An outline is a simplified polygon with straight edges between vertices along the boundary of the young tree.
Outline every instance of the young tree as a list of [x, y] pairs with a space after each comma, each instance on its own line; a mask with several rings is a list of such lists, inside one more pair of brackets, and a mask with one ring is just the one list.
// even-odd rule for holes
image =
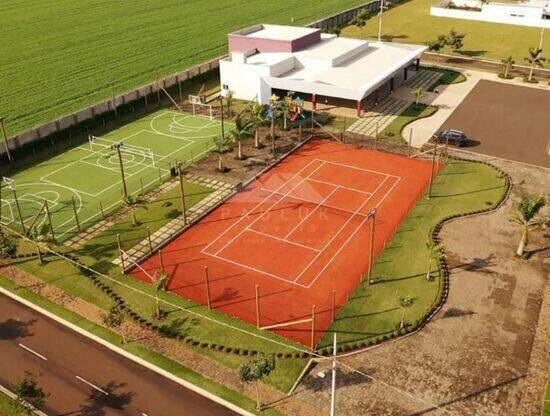
[[233, 139], [238, 145], [238, 150], [237, 159], [241, 160], [245, 159], [242, 153], [242, 140], [246, 138], [251, 136], [254, 125], [252, 121], [240, 116], [236, 118], [235, 123], [233, 127], [230, 131], [230, 135]]
[[45, 401], [48, 396], [39, 385], [32, 373], [26, 372], [24, 377], [20, 380], [12, 385], [11, 389], [16, 396], [14, 400], [14, 406], [19, 412], [24, 413], [30, 416], [34, 414], [34, 410], [40, 410], [44, 408]]
[[104, 314], [102, 318], [103, 322], [107, 327], [111, 328], [115, 328], [121, 325], [124, 319], [124, 314], [122, 310], [117, 306], [119, 305], [113, 304], [110, 309], [108, 313]]
[[227, 152], [231, 138], [227, 136], [223, 138], [221, 134], [219, 137], [215, 139], [215, 146], [213, 152], [218, 154], [218, 165], [217, 170], [222, 173], [226, 171], [226, 169], [223, 163], [223, 154]]
[[232, 118], [232, 104], [233, 100], [234, 92], [230, 90], [227, 90], [225, 94], [226, 103], [227, 107], [228, 115], [229, 118]]
[[536, 197], [524, 195], [517, 205], [517, 213], [511, 217], [510, 221], [520, 225], [522, 229], [522, 233], [520, 241], [516, 251], [517, 256], [523, 256], [525, 248], [528, 243], [529, 232], [538, 229], [546, 227], [550, 225], [550, 217], [535, 219], [541, 210], [545, 206], [546, 200], [541, 196]]
[[250, 361], [242, 365], [239, 369], [239, 375], [242, 382], [249, 383], [254, 383], [256, 394], [256, 410], [261, 411], [261, 404], [259, 390], [259, 383], [261, 379], [269, 375], [275, 368], [275, 359], [272, 357], [261, 357]]
[[443, 253], [443, 245], [441, 244], [437, 244], [430, 240], [426, 244], [429, 254], [427, 266], [426, 278], [427, 280], [431, 280], [431, 266], [433, 259], [437, 262]]
[[0, 257], [8, 258], [16, 254], [17, 250], [17, 244], [15, 240], [8, 236], [0, 228]]
[[414, 302], [413, 298], [409, 296], [397, 296], [397, 301], [402, 310], [400, 325], [400, 328], [403, 328], [405, 325], [405, 312], [407, 308], [411, 307]]
[[352, 19], [351, 24], [356, 26], [359, 27], [361, 35], [360, 35], [362, 39], [363, 36], [363, 27], [365, 26], [368, 19], [368, 15], [367, 11], [363, 9]]
[[512, 67], [515, 63], [515, 62], [512, 56], [508, 56], [508, 57], [501, 60], [502, 65], [503, 63], [504, 68], [503, 77], [507, 79], [508, 77], [509, 79], [509, 72]]
[[169, 280], [169, 275], [165, 273], [160, 273], [156, 278], [154, 285], [155, 292], [156, 310], [156, 318], [160, 319], [164, 316], [161, 312], [159, 298], [159, 292], [165, 291]]
[[419, 87], [412, 91], [412, 93], [415, 98], [415, 104], [417, 107], [420, 103], [420, 100], [426, 95], [425, 92], [424, 88], [420, 87]]
[[452, 29], [449, 33], [446, 38], [446, 45], [447, 45], [451, 48], [453, 53], [454, 53], [460, 50], [463, 46], [463, 42], [466, 35], [467, 34], [462, 34], [457, 32], [456, 30]]
[[544, 67], [544, 63], [546, 60], [546, 58], [542, 57], [543, 48], [534, 48], [530, 47], [529, 50], [529, 57], [524, 58], [529, 65], [530, 69], [528, 77], [528, 82], [532, 82], [533, 77], [533, 73], [536, 66], [540, 67]]

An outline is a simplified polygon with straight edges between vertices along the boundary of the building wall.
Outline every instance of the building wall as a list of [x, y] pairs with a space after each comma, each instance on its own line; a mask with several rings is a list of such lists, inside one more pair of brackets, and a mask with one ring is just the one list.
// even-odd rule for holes
[[256, 49], [260, 52], [292, 52], [292, 43], [289, 41], [280, 40], [262, 39], [247, 36], [243, 36], [236, 34], [230, 34], [228, 37], [228, 48], [229, 52], [245, 52]]
[[302, 50], [308, 47], [313, 44], [320, 42], [321, 38], [321, 30], [312, 33], [308, 35], [302, 37], [291, 42], [291, 51], [294, 52]]
[[[498, 4], [490, 4], [481, 6], [481, 11], [475, 11], [445, 8], [444, 5], [431, 7], [430, 12], [432, 16], [446, 17], [451, 18], [490, 22], [495, 23], [511, 24], [532, 27], [541, 27], [550, 28], [550, 20], [542, 19], [542, 8], [527, 6], [521, 6]], [[458, 6], [480, 7], [479, 2], [471, 1], [453, 1], [454, 4]]]
[[227, 85], [229, 90], [233, 92], [235, 98], [245, 100], [252, 100], [260, 94], [261, 78], [269, 76], [269, 68], [260, 66], [237, 63], [225, 59], [220, 61], [220, 82], [222, 86]]

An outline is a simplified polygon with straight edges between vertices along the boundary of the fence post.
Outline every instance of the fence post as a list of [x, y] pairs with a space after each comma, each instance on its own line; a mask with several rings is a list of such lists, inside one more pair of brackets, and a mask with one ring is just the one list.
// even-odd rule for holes
[[257, 328], [260, 328], [260, 313], [259, 294], [259, 287], [256, 283], [255, 287], [255, 291], [256, 309], [256, 320]]
[[50, 230], [52, 235], [52, 241], [55, 243], [53, 244], [57, 244], [56, 237], [55, 239], [55, 234], [50, 212], [47, 199], [46, 201], [45, 199], [45, 208], [48, 220], [50, 226]]
[[335, 302], [336, 294], [336, 290], [333, 289], [332, 292], [331, 318], [332, 323], [335, 319], [335, 315], [336, 301]]
[[162, 249], [159, 249], [158, 253], [159, 259], [160, 269], [161, 273], [164, 273], [164, 267], [162, 253]]
[[205, 273], [205, 278], [206, 290], [207, 306], [209, 310], [211, 309], [210, 290], [209, 281], [208, 266], [206, 266], [204, 267]]
[[105, 215], [103, 207], [102, 201], [99, 202], [100, 206], [100, 210], [102, 217], [103, 220], [105, 217]]
[[150, 227], [147, 227], [147, 234], [148, 242], [151, 256], [153, 253], [153, 248], [151, 236]]
[[120, 234], [117, 234], [117, 242], [119, 253], [121, 268], [122, 274], [126, 273], [125, 272], [125, 264], [123, 255], [122, 246], [120, 238]]
[[413, 129], [411, 128], [410, 130], [408, 144], [408, 157], [412, 156], [411, 155], [412, 139], [413, 132]]
[[311, 330], [311, 350], [314, 351], [315, 343], [315, 315], [316, 307], [314, 304], [312, 307]]
[[81, 228], [78, 216], [78, 212], [76, 207], [76, 203], [73, 196], [72, 198], [71, 196], [73, 208], [75, 217], [75, 219], [77, 227], [79, 233], [81, 232]]

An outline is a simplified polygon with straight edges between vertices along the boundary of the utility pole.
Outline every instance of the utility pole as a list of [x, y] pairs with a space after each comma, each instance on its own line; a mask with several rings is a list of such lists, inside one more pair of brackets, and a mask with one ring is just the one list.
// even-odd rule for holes
[[126, 182], [125, 177], [121, 148], [123, 146], [123, 142], [119, 142], [112, 145], [110, 149], [116, 149], [119, 162], [122, 184], [123, 198], [127, 203], [128, 199], [128, 195]]
[[220, 95], [219, 98], [220, 102], [221, 120], [221, 133], [222, 141], [223, 141], [225, 137], [224, 122], [224, 115], [223, 100], [223, 96]]
[[373, 208], [370, 212], [369, 214], [371, 223], [370, 229], [371, 233], [370, 238], [370, 247], [368, 271], [367, 280], [367, 285], [371, 285], [371, 276], [373, 264], [374, 246], [375, 237], [374, 239], [375, 230], [375, 226], [376, 214], [377, 209]]
[[9, 149], [8, 139], [4, 123], [4, 118], [0, 116], [0, 124], [2, 129], [6, 151], [7, 156], [11, 167], [14, 163], [13, 156], [12, 158], [10, 147]]
[[185, 197], [183, 181], [182, 174], [182, 166], [181, 162], [178, 162], [177, 165], [179, 181], [182, 208], [182, 212], [184, 219], [184, 225], [187, 225], [187, 219], [186, 208]]
[[336, 383], [337, 361], [337, 334], [336, 331], [333, 335], [333, 349], [332, 372], [332, 378], [331, 395], [331, 399], [330, 416], [335, 416], [335, 405]]
[[379, 20], [378, 35], [378, 42], [381, 42], [382, 30], [382, 20], [383, 12], [385, 7], [384, 4], [385, 0], [380, 0]]

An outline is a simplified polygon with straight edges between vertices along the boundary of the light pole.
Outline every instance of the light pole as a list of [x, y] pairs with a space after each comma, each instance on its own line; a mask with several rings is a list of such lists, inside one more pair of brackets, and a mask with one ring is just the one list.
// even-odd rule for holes
[[331, 395], [330, 416], [335, 416], [335, 405], [336, 383], [337, 361], [337, 334], [335, 331], [333, 339], [333, 349], [332, 372]]
[[9, 147], [7, 135], [5, 128], [4, 122], [4, 118], [0, 116], [0, 124], [2, 129], [6, 151], [6, 152], [10, 165], [13, 166], [14, 161]]
[[123, 142], [119, 142], [112, 145], [111, 149], [116, 149], [119, 162], [122, 184], [123, 198], [125, 202], [128, 202], [128, 195], [124, 169], [122, 156], [121, 151], [121, 147], [123, 146]]
[[542, 49], [543, 45], [543, 40], [545, 28], [543, 27], [542, 26], [541, 33], [539, 44], [539, 48], [538, 48], [539, 50]]
[[383, 12], [386, 6], [385, 5], [385, 0], [380, 0], [379, 20], [378, 35], [378, 42], [381, 42], [382, 30], [382, 20]]

